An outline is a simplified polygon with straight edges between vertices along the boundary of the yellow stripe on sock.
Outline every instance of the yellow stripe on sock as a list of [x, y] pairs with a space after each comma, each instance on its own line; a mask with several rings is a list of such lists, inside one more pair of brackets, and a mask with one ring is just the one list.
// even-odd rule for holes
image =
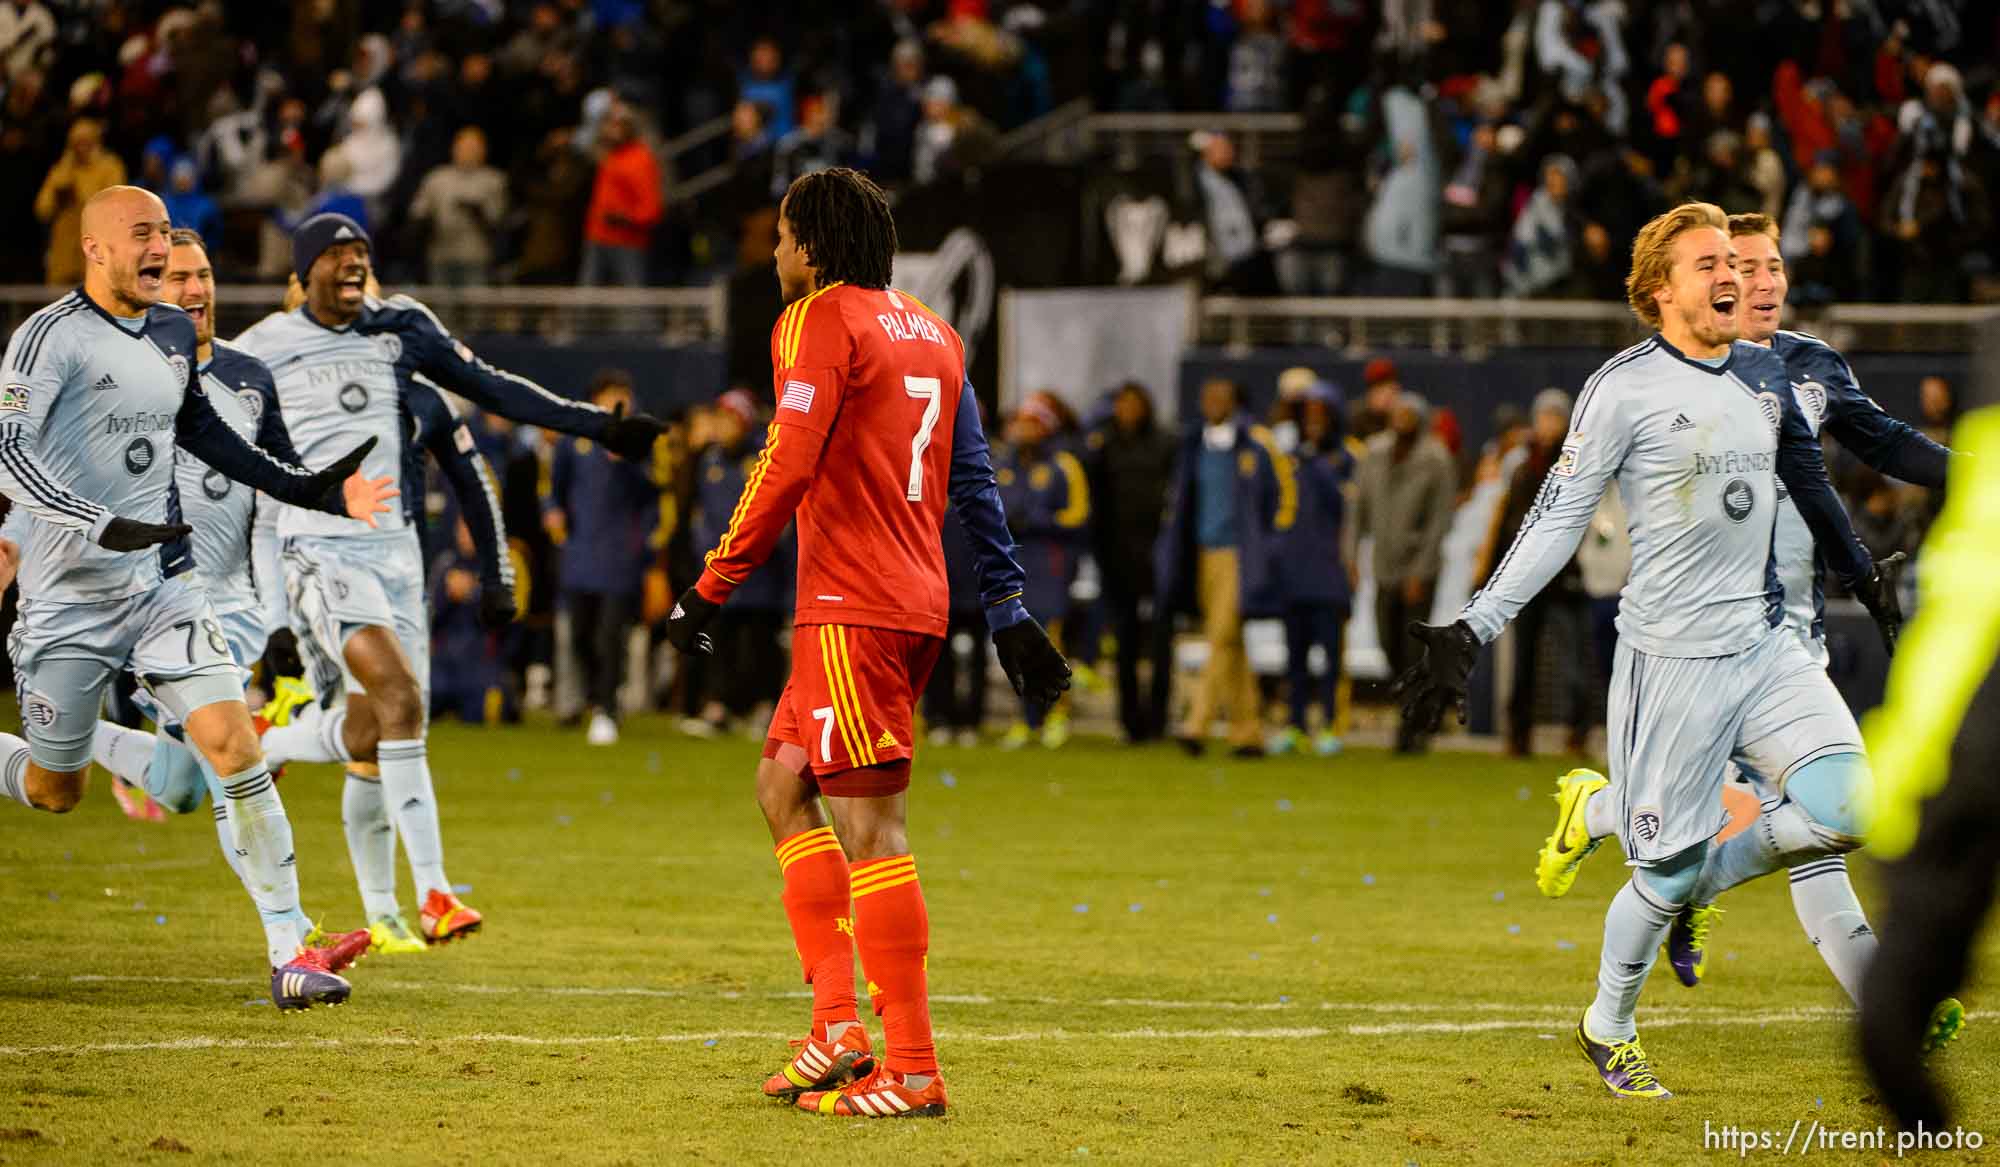
[[822, 660], [833, 706], [834, 721], [840, 732], [850, 766], [861, 766], [861, 754], [855, 743], [855, 737], [849, 723], [849, 718], [842, 706], [839, 683], [836, 668], [832, 634], [833, 626], [823, 625], [818, 628]]
[[875, 765], [879, 760], [869, 737], [858, 696], [858, 687], [854, 681], [850, 658], [847, 649], [846, 628], [838, 625], [834, 627], [838, 658], [838, 668], [845, 684], [846, 697], [853, 714], [856, 736], [861, 746], [867, 765]]
[[795, 863], [805, 858], [820, 854], [842, 854], [842, 848], [838, 841], [829, 839], [820, 844], [794, 852], [780, 859], [781, 870], [786, 870]]
[[895, 887], [918, 881], [918, 874], [912, 870], [901, 876], [892, 878], [872, 884], [866, 887], [854, 887], [849, 894], [854, 898], [862, 897]]
[[779, 843], [775, 849], [775, 854], [781, 859], [803, 847], [835, 837], [832, 827], [828, 825], [802, 832], [790, 837]]
[[903, 863], [890, 863], [877, 866], [851, 876], [850, 892], [854, 895], [863, 894], [894, 882], [900, 882], [915, 878], [917, 874], [915, 864], [913, 860]]

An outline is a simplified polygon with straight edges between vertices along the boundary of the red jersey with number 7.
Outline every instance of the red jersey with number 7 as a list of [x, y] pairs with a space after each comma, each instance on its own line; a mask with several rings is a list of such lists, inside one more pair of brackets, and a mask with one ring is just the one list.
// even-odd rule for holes
[[775, 407], [764, 449], [697, 586], [704, 596], [719, 603], [768, 556], [788, 521], [796, 515], [798, 542], [796, 625], [841, 624], [945, 635], [950, 599], [940, 529], [947, 504], [954, 428], [966, 382], [962, 339], [937, 315], [905, 293], [835, 283], [795, 300], [782, 314], [771, 336]]

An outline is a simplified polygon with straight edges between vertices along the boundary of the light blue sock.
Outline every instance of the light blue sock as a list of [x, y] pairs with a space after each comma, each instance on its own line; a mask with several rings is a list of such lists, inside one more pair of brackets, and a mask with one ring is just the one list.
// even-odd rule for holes
[[289, 962], [311, 927], [300, 906], [292, 831], [276, 786], [262, 761], [244, 771], [217, 779], [228, 814], [229, 833], [245, 887], [259, 911], [267, 938], [267, 948], [273, 968]]
[[1614, 898], [1607, 912], [1596, 996], [1586, 1016], [1585, 1027], [1591, 1038], [1610, 1042], [1629, 1041], [1636, 1036], [1636, 1003], [1669, 927], [1684, 905], [1708, 847], [1704, 842], [1648, 868], [1640, 868]]
[[399, 914], [396, 889], [396, 834], [387, 809], [381, 781], [349, 772], [343, 788], [342, 821], [350, 857], [369, 922]]
[[377, 756], [383, 797], [406, 853], [412, 872], [419, 905], [433, 889], [447, 893], [452, 889], [444, 871], [440, 825], [431, 774], [428, 770], [425, 741], [418, 739], [377, 742]]
[[1860, 753], [1848, 752], [1819, 757], [1800, 767], [1785, 783], [1784, 799], [1769, 811], [1761, 812], [1752, 825], [1711, 850], [1689, 902], [1705, 905], [1727, 890], [1761, 876], [1817, 858], [1844, 853], [1860, 846], [1856, 808], [1871, 781], [1865, 758]]
[[0, 733], [0, 795], [34, 809], [25, 787], [25, 776], [29, 758], [27, 742], [14, 734]]
[[[187, 814], [198, 808], [209, 788], [204, 768], [188, 746], [165, 733], [155, 735], [152, 754], [142, 784], [148, 795], [172, 814]], [[106, 723], [99, 723], [99, 732], [103, 733]]]

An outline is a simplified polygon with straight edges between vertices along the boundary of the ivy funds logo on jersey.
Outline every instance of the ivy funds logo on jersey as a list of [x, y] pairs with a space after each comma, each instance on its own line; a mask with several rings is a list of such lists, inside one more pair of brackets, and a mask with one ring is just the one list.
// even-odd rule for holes
[[1732, 522], [1741, 523], [1747, 519], [1754, 509], [1755, 499], [1754, 490], [1748, 482], [1741, 478], [1733, 478], [1725, 485], [1721, 497], [1723, 512]]
[[124, 454], [124, 465], [128, 472], [135, 476], [141, 476], [151, 469], [155, 455], [154, 447], [148, 438], [139, 437], [133, 439], [126, 448]]
[[369, 397], [367, 389], [359, 383], [347, 383], [338, 392], [337, 399], [342, 409], [350, 413], [359, 413], [368, 405]]

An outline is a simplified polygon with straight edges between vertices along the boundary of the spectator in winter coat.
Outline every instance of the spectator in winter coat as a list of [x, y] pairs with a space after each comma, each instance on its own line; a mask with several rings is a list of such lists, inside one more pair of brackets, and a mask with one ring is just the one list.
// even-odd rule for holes
[[126, 182], [126, 170], [120, 158], [102, 148], [102, 125], [93, 119], [83, 118], [71, 124], [65, 150], [47, 173], [34, 204], [36, 216], [49, 226], [49, 241], [45, 263], [46, 283], [53, 285], [80, 285], [83, 277], [83, 257], [81, 251], [81, 212], [83, 204], [100, 190]]
[[[1286, 753], [1302, 748], [1309, 734], [1308, 709], [1316, 698], [1322, 710], [1319, 731], [1311, 739], [1315, 752], [1324, 757], [1338, 752], [1336, 693], [1342, 670], [1343, 631], [1351, 606], [1348, 571], [1342, 556], [1342, 529], [1345, 507], [1344, 490], [1354, 467], [1341, 430], [1340, 394], [1323, 381], [1311, 384], [1288, 412], [1295, 413], [1300, 440], [1294, 457], [1298, 483], [1297, 519], [1290, 529], [1277, 535], [1277, 553], [1285, 589], [1285, 626], [1290, 724], [1269, 743], [1272, 753]], [[1314, 647], [1323, 653], [1323, 665], [1316, 678], [1310, 662]]]
[[[1111, 421], [1091, 432], [1086, 441], [1091, 478], [1093, 544], [1103, 586], [1103, 604], [1117, 648], [1116, 674], [1121, 725], [1129, 742], [1149, 741], [1165, 733], [1171, 662], [1156, 649], [1171, 638], [1158, 635], [1161, 623], [1170, 635], [1172, 619], [1161, 620], [1156, 603], [1156, 584], [1152, 550], [1159, 534], [1175, 457], [1175, 440], [1157, 425], [1152, 398], [1143, 385], [1128, 381], [1115, 392]], [[1140, 661], [1151, 659], [1149, 688], [1142, 694], [1139, 678]]]
[[450, 286], [484, 286], [490, 282], [495, 254], [495, 239], [508, 208], [506, 178], [496, 169], [487, 165], [485, 133], [475, 126], [464, 126], [453, 137], [450, 163], [430, 171], [418, 188], [410, 211], [412, 218], [429, 223], [427, 262], [431, 283]]
[[[637, 619], [643, 576], [652, 557], [650, 537], [658, 520], [659, 497], [643, 464], [615, 457], [599, 443], [567, 436], [556, 445], [551, 467], [549, 496], [544, 507], [544, 525], [561, 547], [558, 584], [560, 609], [567, 618], [583, 674], [587, 699], [594, 712], [587, 737], [591, 745], [608, 745], [617, 742], [618, 688], [624, 672], [625, 642]], [[592, 390], [592, 402], [606, 409], [632, 405], [631, 379], [620, 371], [600, 373]]]
[[1297, 511], [1297, 486], [1291, 459], [1279, 450], [1269, 429], [1251, 422], [1237, 384], [1216, 378], [1202, 386], [1200, 415], [1184, 434], [1156, 556], [1160, 619], [1168, 619], [1179, 607], [1192, 606], [1199, 614], [1209, 655], [1177, 740], [1190, 755], [1203, 753], [1211, 720], [1226, 707], [1230, 720], [1229, 740], [1236, 757], [1253, 758], [1264, 756], [1261, 700], [1243, 641], [1245, 618], [1281, 614], [1283, 597], [1277, 574], [1274, 536], [1293, 527]]
[[660, 170], [651, 150], [638, 133], [632, 113], [621, 101], [611, 104], [598, 130], [599, 164], [585, 225], [585, 243], [580, 283], [586, 286], [640, 287], [648, 283], [647, 259], [653, 230], [664, 214]]
[[[994, 473], [1016, 545], [1016, 556], [1027, 575], [1027, 593], [1021, 598], [1031, 611], [1045, 613], [1051, 637], [1059, 646], [1068, 627], [1069, 591], [1088, 543], [1091, 503], [1088, 480], [1080, 460], [1060, 443], [1059, 434], [1066, 429], [1064, 410], [1052, 393], [1032, 393], [1007, 425], [1006, 446], [995, 452]], [[1055, 749], [1066, 742], [1070, 733], [1066, 699], [1049, 708], [1023, 702], [1023, 715], [1002, 740], [1002, 748], [1019, 748], [1039, 729], [1044, 745]]]
[[[1371, 563], [1378, 637], [1389, 661], [1391, 675], [1401, 674], [1417, 645], [1406, 629], [1411, 622], [1430, 619], [1432, 597], [1441, 567], [1440, 548], [1456, 502], [1456, 468], [1443, 444], [1428, 434], [1428, 404], [1416, 393], [1405, 393], [1392, 411], [1389, 428], [1371, 438], [1356, 473], [1355, 513], [1347, 528], [1351, 538], [1372, 540]], [[1402, 752], [1419, 752], [1425, 743], [1407, 723], [1399, 728], [1396, 747]]]

